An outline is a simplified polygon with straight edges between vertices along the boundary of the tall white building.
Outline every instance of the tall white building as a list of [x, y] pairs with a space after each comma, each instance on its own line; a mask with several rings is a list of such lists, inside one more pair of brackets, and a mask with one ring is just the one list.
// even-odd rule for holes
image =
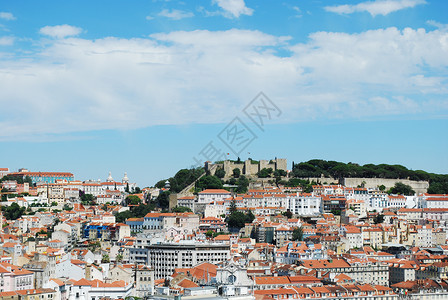
[[294, 214], [301, 215], [316, 215], [320, 214], [321, 201], [321, 197], [315, 196], [312, 194], [303, 193], [301, 194], [297, 193], [295, 196], [290, 195], [287, 208]]
[[160, 244], [150, 245], [146, 247], [149, 260], [148, 264], [154, 269], [154, 273], [155, 279], [164, 278], [173, 274], [176, 267], [177, 268], [190, 268], [202, 262], [208, 262], [214, 264], [225, 261], [230, 258], [230, 245], [220, 244], [195, 244], [191, 243], [171, 244], [165, 243], [167, 244]]

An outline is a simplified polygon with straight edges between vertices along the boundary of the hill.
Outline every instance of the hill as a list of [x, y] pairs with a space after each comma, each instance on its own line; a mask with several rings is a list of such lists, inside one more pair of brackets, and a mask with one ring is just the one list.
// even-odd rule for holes
[[339, 179], [346, 178], [372, 178], [395, 179], [407, 179], [417, 181], [428, 181], [429, 183], [428, 193], [437, 194], [444, 194], [448, 193], [448, 175], [444, 174], [439, 174], [429, 173], [422, 170], [410, 170], [402, 165], [398, 165], [378, 164], [380, 165], [370, 164], [360, 165], [356, 163], [346, 163], [334, 161], [329, 161], [317, 159], [313, 159], [306, 162], [302, 162], [297, 164], [293, 164], [292, 173], [291, 175], [296, 178], [325, 177], [331, 177]]

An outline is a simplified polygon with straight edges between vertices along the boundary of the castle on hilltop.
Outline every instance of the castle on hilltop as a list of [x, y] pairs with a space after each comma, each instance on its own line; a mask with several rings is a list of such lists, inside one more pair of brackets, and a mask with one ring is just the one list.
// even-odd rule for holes
[[240, 162], [236, 161], [226, 160], [220, 163], [214, 164], [206, 161], [205, 166], [206, 171], [214, 172], [218, 168], [223, 168], [227, 177], [232, 173], [234, 169], [239, 169], [241, 174], [247, 176], [255, 176], [260, 171], [265, 168], [272, 168], [273, 171], [280, 170], [287, 171], [287, 159], [280, 158], [276, 158], [272, 160], [263, 160], [257, 161], [249, 159]]

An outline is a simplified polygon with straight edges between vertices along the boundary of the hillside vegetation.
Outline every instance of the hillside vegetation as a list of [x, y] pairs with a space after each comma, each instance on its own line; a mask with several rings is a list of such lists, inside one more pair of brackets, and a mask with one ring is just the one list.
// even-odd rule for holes
[[448, 175], [430, 173], [420, 170], [410, 170], [401, 165], [397, 165], [379, 164], [380, 165], [370, 164], [361, 165], [354, 163], [346, 163], [334, 161], [329, 161], [314, 159], [307, 162], [303, 162], [296, 164], [293, 163], [292, 176], [297, 178], [320, 177], [322, 175], [325, 177], [342, 178], [346, 177], [351, 178], [357, 177], [366, 178], [408, 179], [418, 181], [428, 181], [430, 185], [427, 193], [440, 194], [444, 194], [448, 193]]

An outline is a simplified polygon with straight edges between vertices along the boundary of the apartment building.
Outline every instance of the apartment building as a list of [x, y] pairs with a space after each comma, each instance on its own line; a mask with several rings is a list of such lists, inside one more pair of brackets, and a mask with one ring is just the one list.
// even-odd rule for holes
[[293, 214], [305, 216], [316, 215], [320, 214], [321, 206], [321, 197], [315, 196], [313, 194], [303, 193], [301, 194], [297, 193], [297, 194], [288, 198], [288, 205], [287, 207]]
[[208, 262], [214, 264], [224, 261], [230, 258], [230, 245], [222, 244], [192, 244], [182, 243], [184, 244], [158, 244], [146, 246], [146, 249], [137, 249], [140, 250], [146, 250], [148, 259], [147, 264], [151, 266], [154, 270], [155, 279], [164, 278], [173, 274], [176, 267], [177, 268], [190, 268], [202, 262]]

